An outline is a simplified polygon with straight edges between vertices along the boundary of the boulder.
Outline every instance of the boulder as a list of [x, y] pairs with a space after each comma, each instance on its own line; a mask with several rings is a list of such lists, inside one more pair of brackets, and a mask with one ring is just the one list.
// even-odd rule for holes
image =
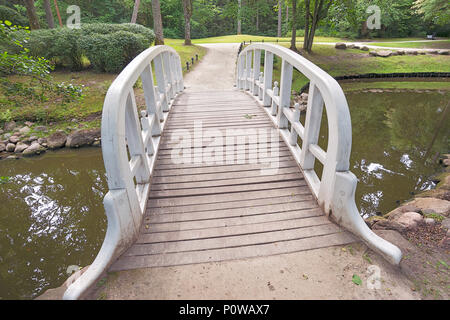
[[373, 50], [371, 51], [369, 51], [369, 55], [373, 56], [377, 56], [377, 52]]
[[81, 146], [92, 145], [96, 139], [96, 138], [100, 138], [101, 134], [101, 133], [100, 129], [82, 129], [84, 130], [79, 130], [72, 133], [67, 137], [66, 146], [67, 147], [72, 148], [76, 148], [81, 147]]
[[14, 152], [15, 148], [15, 144], [11, 143], [8, 143], [6, 146], [6, 151], [10, 152]]
[[6, 150], [6, 145], [4, 143], [0, 143], [0, 152], [2, 152]]
[[36, 141], [40, 144], [43, 145], [45, 143], [47, 143], [47, 139], [45, 138], [40, 138]]
[[14, 152], [15, 153], [22, 153], [23, 151], [29, 147], [29, 145], [22, 142], [19, 142], [16, 146]]
[[392, 51], [388, 50], [381, 50], [376, 52], [376, 56], [381, 57], [388, 57], [392, 55]]
[[9, 138], [9, 142], [13, 143], [14, 144], [18, 143], [20, 140], [21, 139], [17, 136], [12, 136]]
[[29, 127], [25, 126], [26, 127], [22, 127], [19, 131], [19, 133], [24, 135], [28, 134], [31, 130]]
[[36, 142], [23, 151], [23, 155], [26, 156], [38, 155], [44, 152], [45, 152], [45, 148], [38, 143]]
[[28, 121], [27, 121], [23, 123], [25, 124], [25, 125], [29, 127], [30, 127], [35, 123]]
[[6, 123], [5, 122], [4, 129], [6, 131], [11, 131], [15, 129], [17, 125], [16, 125], [15, 121], [11, 121]]
[[35, 141], [39, 139], [39, 137], [37, 136], [32, 136], [30, 137], [26, 140], [30, 141], [30, 143]]
[[394, 220], [398, 223], [404, 226], [408, 229], [413, 229], [423, 222], [423, 217], [419, 213], [413, 212], [408, 212], [404, 213], [396, 219]]
[[414, 200], [408, 203], [409, 204], [419, 208], [420, 208], [424, 213], [426, 209], [431, 210], [435, 213], [440, 214], [446, 216], [448, 216], [450, 211], [450, 201], [440, 199], [436, 198], [415, 198]]
[[34, 128], [35, 131], [44, 132], [48, 132], [48, 127], [46, 126], [38, 126]]
[[339, 42], [335, 44], [335, 48], [338, 49], [346, 49], [346, 47], [347, 47], [345, 43]]
[[361, 50], [365, 51], [369, 51], [369, 48], [367, 46], [363, 46], [362, 48], [361, 46]]
[[54, 149], [61, 148], [65, 146], [67, 140], [67, 136], [65, 133], [61, 132], [56, 132], [47, 138], [47, 141], [45, 142], [42, 141], [42, 143], [47, 143], [47, 144], [50, 149]]
[[355, 47], [355, 45], [354, 44], [351, 44], [347, 45], [347, 48], [352, 49], [356, 48]]
[[356, 49], [360, 49], [360, 46], [356, 45], [354, 45], [353, 48]]
[[450, 229], [450, 218], [445, 218], [441, 223], [442, 227], [446, 228], [447, 230]]
[[448, 50], [438, 50], [438, 52], [437, 53], [441, 55], [450, 55], [450, 51]]

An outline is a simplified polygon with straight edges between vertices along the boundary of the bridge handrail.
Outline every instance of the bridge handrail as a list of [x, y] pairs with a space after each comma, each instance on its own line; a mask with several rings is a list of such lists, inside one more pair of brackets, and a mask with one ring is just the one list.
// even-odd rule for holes
[[[278, 45], [263, 43], [255, 43], [246, 47], [238, 54], [236, 85], [238, 89], [249, 91], [263, 107], [279, 130], [282, 137], [290, 149], [301, 169], [307, 182], [327, 216], [359, 237], [370, 247], [382, 255], [393, 264], [399, 264], [402, 255], [400, 249], [379, 237], [368, 228], [358, 211], [355, 202], [355, 194], [357, 178], [349, 169], [349, 160], [351, 151], [352, 137], [351, 121], [349, 109], [343, 90], [335, 79], [310, 61], [289, 49]], [[310, 79], [305, 125], [300, 124], [300, 112], [298, 104], [291, 111], [291, 93], [294, 68]], [[324, 151], [318, 144], [319, 135], [323, 109], [324, 104], [328, 121], [328, 146]], [[273, 77], [274, 54], [281, 59], [281, 68], [280, 85], [276, 82], [272, 83]], [[313, 167], [316, 159], [324, 165], [320, 180]], [[263, 50], [265, 54], [263, 71], [261, 71], [261, 54]], [[302, 147], [298, 143], [298, 136], [302, 141]]]
[[[65, 292], [64, 299], [80, 299], [86, 292], [101, 276], [105, 272], [112, 262], [134, 243], [138, 235], [147, 202], [151, 175], [153, 170], [160, 141], [160, 136], [165, 126], [169, 110], [176, 95], [184, 90], [182, 71], [180, 57], [173, 48], [166, 46], [155, 46], [146, 50], [139, 55], [119, 74], [110, 87], [106, 95], [103, 109], [101, 130], [102, 142], [102, 150], [109, 190], [104, 199], [104, 205], [108, 221], [106, 236], [100, 251], [92, 264]], [[138, 113], [134, 90], [134, 86], [140, 77], [145, 99], [146, 109]], [[154, 69], [157, 86], [154, 85], [153, 70]]]

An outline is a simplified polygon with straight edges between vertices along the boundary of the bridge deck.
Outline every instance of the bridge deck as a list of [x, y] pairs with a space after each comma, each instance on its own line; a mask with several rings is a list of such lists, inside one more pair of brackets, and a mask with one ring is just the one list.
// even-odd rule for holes
[[261, 175], [261, 168], [268, 168], [266, 163], [224, 165], [186, 164], [174, 164], [171, 158], [172, 150], [178, 143], [171, 141], [173, 132], [180, 129], [188, 130], [194, 139], [194, 121], [202, 120], [203, 131], [214, 129], [220, 130], [224, 136], [227, 129], [272, 128], [273, 124], [266, 114], [250, 96], [238, 91], [182, 93], [173, 104], [163, 136], [152, 180], [148, 206], [141, 233], [136, 243], [112, 265], [111, 271], [150, 267], [169, 266], [238, 259], [300, 251], [345, 244], [356, 241], [351, 235], [327, 219], [319, 207], [286, 145], [279, 139], [279, 171], [274, 175]]

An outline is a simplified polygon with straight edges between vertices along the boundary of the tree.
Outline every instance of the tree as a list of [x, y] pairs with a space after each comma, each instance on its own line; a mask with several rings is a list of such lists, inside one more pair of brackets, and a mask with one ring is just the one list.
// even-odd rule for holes
[[29, 21], [30, 25], [30, 29], [34, 30], [36, 29], [40, 29], [40, 26], [37, 14], [36, 13], [36, 8], [34, 4], [34, 0], [24, 0], [24, 3], [26, 8]]
[[193, 11], [193, 0], [182, 0], [183, 4], [183, 8], [185, 25], [185, 40], [184, 44], [187, 45], [191, 45], [191, 19]]
[[277, 33], [277, 37], [281, 37], [281, 30], [282, 18], [282, 14], [283, 0], [278, 0], [278, 16]]
[[444, 25], [449, 23], [450, 19], [450, 5], [448, 0], [416, 0], [412, 8], [415, 9], [418, 14], [422, 15], [424, 21], [433, 23], [439, 25]]
[[152, 0], [152, 9], [154, 24], [154, 30], [156, 38], [155, 41], [155, 45], [164, 45], [163, 27], [161, 13], [160, 4], [159, 0]]
[[132, 21], [130, 22], [135, 24], [137, 20], [138, 13], [140, 4], [140, 0], [135, 0], [133, 12], [131, 20]]
[[[290, 49], [297, 52], [298, 50], [296, 46], [296, 37], [297, 21], [297, 16], [296, 18], [297, 11], [296, 13], [297, 5], [297, 0], [292, 0], [292, 27], [291, 44]], [[310, 0], [306, 0], [304, 1], [308, 1]]]
[[[314, 37], [319, 21], [326, 17], [328, 13], [329, 8], [333, 2], [333, 0], [305, 0], [305, 28], [304, 43], [303, 47], [307, 52], [311, 52]], [[313, 11], [311, 13], [311, 7], [313, 7]]]
[[238, 15], [237, 30], [237, 34], [240, 35], [242, 30], [241, 29], [241, 12], [242, 0], [238, 0]]
[[44, 8], [45, 10], [47, 23], [49, 28], [52, 29], [55, 27], [54, 22], [53, 14], [51, 8], [50, 4], [50, 0], [44, 0], [43, 3]]

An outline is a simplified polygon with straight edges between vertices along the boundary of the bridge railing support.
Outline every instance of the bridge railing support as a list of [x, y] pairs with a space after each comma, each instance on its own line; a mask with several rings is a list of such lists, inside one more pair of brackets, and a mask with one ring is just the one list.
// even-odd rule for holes
[[[400, 249], [378, 236], [370, 230], [360, 215], [355, 203], [356, 177], [349, 169], [349, 159], [351, 151], [352, 135], [350, 113], [344, 93], [337, 81], [324, 71], [300, 55], [284, 47], [272, 44], [255, 43], [248, 46], [239, 53], [237, 65], [237, 78], [236, 82], [238, 89], [248, 91], [262, 106], [279, 130], [282, 137], [292, 153], [303, 172], [305, 179], [320, 205], [329, 218], [333, 220], [363, 240], [368, 246], [382, 255], [390, 262], [395, 265], [399, 264], [402, 255]], [[291, 108], [291, 93], [294, 68], [310, 79], [305, 125], [303, 126], [299, 120], [300, 114], [298, 108]], [[324, 105], [328, 121], [328, 145], [325, 152], [318, 144], [322, 113]], [[274, 56], [278, 56], [281, 61], [281, 73], [279, 87], [277, 82], [272, 83], [273, 79], [273, 68]], [[316, 160], [323, 164], [322, 175], [320, 179], [314, 169]], [[264, 68], [261, 67], [261, 54], [264, 50]], [[301, 139], [301, 147], [299, 144], [296, 137]]]
[[[109, 191], [104, 198], [104, 205], [108, 221], [106, 236], [99, 253], [94, 261], [82, 276], [75, 281], [67, 290], [64, 295], [64, 299], [81, 299], [86, 292], [102, 275], [114, 261], [118, 257], [135, 242], [138, 235], [144, 213], [146, 208], [150, 185], [150, 179], [155, 163], [162, 133], [174, 99], [184, 88], [180, 58], [173, 48], [166, 46], [155, 46], [143, 52], [132, 61], [120, 74], [111, 85], [105, 98], [102, 119], [101, 131], [102, 139], [102, 151], [107, 177]], [[134, 87], [139, 78], [141, 78], [146, 107], [139, 111], [136, 103]], [[155, 73], [156, 87], [154, 82], [153, 71]]]

